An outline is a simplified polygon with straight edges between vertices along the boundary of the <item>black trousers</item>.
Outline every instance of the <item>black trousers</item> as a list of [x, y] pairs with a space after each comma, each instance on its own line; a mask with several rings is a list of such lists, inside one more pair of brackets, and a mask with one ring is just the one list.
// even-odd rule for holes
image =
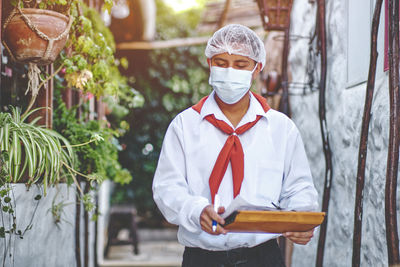
[[182, 267], [285, 267], [284, 261], [276, 239], [273, 239], [251, 248], [240, 248], [224, 251], [210, 251], [198, 248], [185, 247], [183, 258]]

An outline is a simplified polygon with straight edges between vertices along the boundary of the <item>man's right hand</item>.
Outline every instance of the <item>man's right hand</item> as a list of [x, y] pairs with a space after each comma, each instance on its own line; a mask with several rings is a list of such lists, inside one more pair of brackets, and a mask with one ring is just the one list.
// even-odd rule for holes
[[[219, 215], [226, 211], [224, 207], [219, 207], [218, 211], [218, 215], [214, 210], [214, 209], [213, 205], [207, 205], [203, 210], [200, 216], [200, 222], [202, 230], [203, 230], [208, 233], [213, 235], [226, 234], [228, 231], [224, 229], [221, 225], [225, 224], [225, 223], [224, 219], [220, 216]], [[212, 221], [215, 220], [218, 224], [215, 232], [213, 232], [212, 227]]]

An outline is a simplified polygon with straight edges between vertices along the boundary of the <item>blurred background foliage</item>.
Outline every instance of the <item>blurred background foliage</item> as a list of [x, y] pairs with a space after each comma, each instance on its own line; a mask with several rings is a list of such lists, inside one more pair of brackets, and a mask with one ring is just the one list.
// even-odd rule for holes
[[[77, 162], [75, 167], [78, 172], [94, 177], [99, 184], [106, 179], [110, 179], [116, 183], [124, 184], [129, 183], [132, 179], [129, 171], [120, 165], [117, 152], [123, 150], [118, 139], [128, 128], [122, 123], [120, 127], [112, 127], [104, 120], [87, 120], [77, 117], [78, 105], [68, 109], [62, 99], [61, 94], [61, 90], [55, 90], [55, 103], [54, 116], [56, 119], [53, 124], [53, 128], [67, 138], [73, 147], [77, 157]], [[79, 107], [82, 114], [89, 112], [88, 104], [85, 103]], [[57, 81], [56, 86], [59, 86], [59, 81]]]
[[[125, 58], [116, 59], [115, 54], [116, 45], [111, 31], [104, 23], [99, 13], [93, 8], [89, 7], [79, 1], [71, 7], [71, 15], [76, 18], [66, 47], [55, 64], [63, 67], [54, 80], [54, 95], [53, 128], [65, 137], [73, 145], [78, 159], [77, 170], [80, 174], [88, 175], [89, 181], [96, 180], [99, 184], [107, 178], [119, 184], [127, 184], [133, 179], [129, 170], [120, 166], [118, 153], [123, 149], [118, 139], [129, 130], [129, 124], [123, 119], [131, 110], [144, 104], [143, 96], [130, 86], [126, 77], [122, 75], [120, 69], [126, 69], [128, 65]], [[91, 101], [95, 102], [95, 96], [102, 99], [106, 106], [106, 113], [110, 115], [110, 120], [106, 120], [98, 114], [91, 114], [89, 106]], [[70, 88], [79, 94], [79, 103], [68, 109], [62, 99], [62, 94], [66, 88]]]
[[[129, 60], [129, 68], [123, 71], [129, 78], [130, 85], [142, 94], [145, 100], [141, 108], [131, 109], [125, 119], [129, 123], [130, 129], [120, 140], [122, 146], [126, 148], [120, 154], [120, 160], [123, 167], [129, 169], [133, 177], [132, 182], [127, 185], [115, 185], [112, 198], [112, 204], [134, 203], [146, 227], [160, 226], [164, 220], [154, 203], [152, 196], [152, 181], [160, 152], [164, 135], [169, 123], [178, 113], [194, 104], [211, 91], [208, 82], [208, 67], [204, 53], [205, 45], [183, 47], [145, 51], [124, 52], [119, 54]], [[164, 40], [197, 36], [196, 27], [200, 20], [202, 5], [196, 8], [176, 13], [162, 1], [157, 0], [157, 19], [156, 24], [157, 40]]]

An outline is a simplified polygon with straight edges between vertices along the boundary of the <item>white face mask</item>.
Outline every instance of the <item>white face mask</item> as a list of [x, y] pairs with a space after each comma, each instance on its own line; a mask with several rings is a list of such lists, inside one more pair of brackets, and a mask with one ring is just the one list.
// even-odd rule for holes
[[243, 70], [238, 70], [230, 67], [226, 68], [212, 66], [210, 70], [209, 84], [211, 85], [220, 99], [225, 103], [229, 104], [233, 104], [237, 102], [247, 93], [250, 88], [252, 81], [252, 75], [257, 65], [257, 63], [253, 71]]

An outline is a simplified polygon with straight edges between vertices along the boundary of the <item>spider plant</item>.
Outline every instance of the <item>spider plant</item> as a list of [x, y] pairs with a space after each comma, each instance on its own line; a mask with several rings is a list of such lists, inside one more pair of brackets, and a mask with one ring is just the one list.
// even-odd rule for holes
[[63, 167], [73, 167], [74, 159], [74, 153], [68, 141], [62, 136], [53, 130], [44, 127], [36, 124], [40, 117], [37, 117], [30, 122], [26, 122], [27, 118], [33, 113], [41, 108], [34, 109], [21, 116], [21, 110], [17, 107], [10, 106], [11, 113], [0, 112], [0, 151], [8, 153], [9, 157], [7, 169], [9, 170], [9, 183], [24, 182], [28, 184], [39, 183], [43, 184], [45, 195], [47, 186], [52, 185], [65, 180], [66, 175], [70, 174], [70, 170]]

